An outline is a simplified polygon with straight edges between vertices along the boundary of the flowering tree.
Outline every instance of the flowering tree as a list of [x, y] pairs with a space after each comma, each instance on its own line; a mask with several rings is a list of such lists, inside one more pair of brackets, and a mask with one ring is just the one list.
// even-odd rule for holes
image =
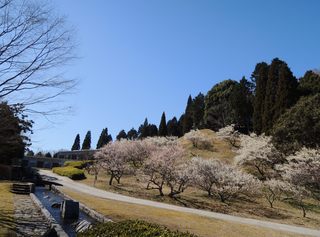
[[122, 140], [120, 141], [116, 141], [112, 143], [110, 143], [101, 148], [94, 156], [97, 161], [101, 166], [104, 170], [105, 169], [110, 176], [109, 185], [113, 185], [112, 184], [114, 178], [119, 184], [122, 176], [130, 171], [130, 167], [128, 163], [128, 154], [124, 148], [126, 144], [126, 140]]
[[234, 129], [235, 125], [233, 124], [230, 125], [220, 129], [219, 130], [216, 134], [217, 134], [217, 136], [222, 138], [229, 142], [229, 143], [232, 147], [239, 148], [240, 133]]
[[241, 193], [245, 194], [249, 194], [259, 189], [259, 182], [252, 176], [248, 174], [243, 173], [239, 170], [232, 166], [223, 163], [217, 160], [207, 160], [200, 158], [193, 158], [192, 161], [194, 169], [193, 173], [194, 177], [194, 183], [209, 194], [207, 195], [210, 196], [217, 195], [223, 203], [225, 201], [235, 197]]
[[[184, 150], [178, 145], [167, 145], [159, 147], [152, 152], [150, 158], [146, 160], [143, 170], [143, 172], [148, 182], [147, 189], [158, 189], [160, 196], [164, 196], [163, 189], [164, 186], [167, 182], [172, 184], [172, 188], [176, 184], [183, 181], [176, 181], [179, 179], [175, 176], [179, 174], [177, 167], [182, 160], [184, 154]], [[186, 184], [182, 184], [179, 191], [183, 191]], [[174, 188], [171, 190], [175, 190]]]
[[101, 167], [100, 163], [96, 160], [93, 160], [93, 161], [87, 164], [85, 168], [85, 169], [89, 174], [94, 175], [94, 181], [93, 185], [95, 186], [96, 182], [97, 182], [99, 173], [100, 173]]
[[194, 147], [200, 149], [211, 149], [212, 147], [212, 141], [208, 138], [203, 135], [200, 131], [196, 130], [192, 130], [186, 134], [185, 135], [184, 137], [188, 140], [192, 142], [193, 146]]
[[290, 184], [280, 180], [272, 179], [264, 182], [263, 183], [263, 189], [262, 189], [264, 196], [268, 202], [271, 208], [273, 208], [273, 204], [276, 200], [280, 200], [281, 198], [281, 196]]
[[278, 175], [275, 169], [275, 165], [285, 162], [285, 160], [281, 153], [270, 143], [271, 138], [263, 135], [257, 137], [254, 133], [249, 136], [247, 135], [241, 135], [240, 138], [241, 142], [241, 146], [239, 150], [238, 149], [238, 154], [235, 158], [236, 163], [240, 166], [249, 167], [250, 169], [259, 179], [264, 180], [269, 179]]

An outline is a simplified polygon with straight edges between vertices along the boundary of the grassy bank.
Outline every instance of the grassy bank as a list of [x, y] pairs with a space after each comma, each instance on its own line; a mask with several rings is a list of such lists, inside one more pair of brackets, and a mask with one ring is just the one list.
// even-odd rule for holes
[[13, 195], [10, 191], [10, 187], [11, 183], [3, 181], [0, 181], [0, 236], [15, 236], [14, 232], [13, 231], [15, 227], [14, 218], [14, 208]]
[[62, 187], [58, 188], [70, 196], [112, 219], [115, 221], [119, 221], [131, 219], [139, 219], [165, 226], [173, 230], [187, 231], [203, 237], [227, 237], [231, 236], [248, 237], [260, 236], [261, 237], [285, 237], [302, 236], [283, 232], [274, 231], [269, 229], [261, 228], [230, 222], [207, 218], [196, 215], [184, 213], [162, 209], [140, 205], [130, 204], [117, 201], [103, 199], [88, 195], [84, 195], [81, 193], [72, 191]]

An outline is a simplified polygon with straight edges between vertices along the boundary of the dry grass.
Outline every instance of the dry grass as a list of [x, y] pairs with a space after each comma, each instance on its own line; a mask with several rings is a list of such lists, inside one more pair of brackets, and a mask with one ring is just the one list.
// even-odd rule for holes
[[125, 203], [122, 202], [104, 199], [82, 194], [77, 192], [71, 191], [65, 188], [58, 188], [62, 191], [73, 198], [83, 203], [99, 212], [116, 221], [128, 219], [139, 219], [158, 224], [163, 225], [173, 230], [188, 231], [199, 236], [208, 237], [228, 237], [232, 236], [245, 237], [251, 237], [255, 236], [264, 237], [284, 237], [303, 236], [289, 233], [275, 231], [268, 229], [255, 227], [241, 224], [202, 217], [195, 215], [145, 206]]
[[218, 138], [215, 132], [211, 130], [207, 129], [203, 129], [203, 130], [196, 131], [205, 137], [211, 140], [212, 144], [212, 149], [208, 150], [195, 148], [192, 143], [192, 142], [187, 139], [183, 137], [179, 139], [182, 145], [187, 151], [190, 158], [196, 156], [203, 157], [201, 158], [209, 159], [213, 158], [218, 159], [224, 161], [228, 163], [232, 163], [234, 158], [236, 154], [233, 150], [231, 145], [226, 141], [224, 139]]
[[[124, 176], [122, 179], [120, 184], [108, 185], [108, 175], [101, 173], [96, 184], [96, 188], [129, 196], [167, 203], [199, 209], [203, 209], [227, 214], [276, 222], [279, 223], [290, 224], [314, 228], [319, 228], [320, 224], [320, 207], [318, 202], [314, 200], [308, 200], [309, 210], [307, 213], [307, 217], [303, 219], [301, 210], [293, 206], [286, 202], [275, 202], [275, 208], [270, 208], [268, 204], [264, 198], [253, 198], [249, 199], [244, 197], [235, 199], [227, 203], [222, 203], [216, 198], [208, 198], [205, 192], [193, 187], [186, 189], [185, 192], [175, 199], [173, 199], [167, 196], [161, 197], [157, 191], [158, 190], [146, 190], [146, 183], [133, 176]], [[86, 173], [87, 179], [79, 181], [82, 183], [93, 186], [94, 177]], [[164, 189], [164, 193], [169, 193], [169, 190]]]
[[11, 183], [4, 181], [0, 181], [0, 236], [15, 236], [15, 235], [13, 231], [15, 227], [14, 219], [14, 210], [13, 195], [10, 191], [10, 187]]

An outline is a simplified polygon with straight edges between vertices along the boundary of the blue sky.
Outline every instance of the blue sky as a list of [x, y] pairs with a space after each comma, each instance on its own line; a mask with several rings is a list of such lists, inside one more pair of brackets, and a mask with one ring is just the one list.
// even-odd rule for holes
[[111, 1], [103, 0], [84, 1], [74, 0], [54, 0], [53, 5], [60, 14], [67, 16], [68, 23], [76, 28], [77, 54], [79, 58], [66, 68], [66, 76], [80, 81], [76, 93], [64, 98], [64, 103], [73, 107], [74, 113], [52, 118], [54, 124], [39, 117], [35, 118], [34, 134], [32, 136], [34, 150], [47, 150], [70, 149], [76, 134], [80, 132], [81, 142], [87, 130], [92, 131], [92, 144], [94, 148], [102, 128], [107, 127], [114, 138], [121, 129], [128, 130], [133, 127], [137, 129], [147, 116], [151, 123], [159, 124], [162, 112], [166, 111], [167, 119], [175, 116], [179, 117], [184, 110], [188, 95], [194, 96], [201, 92], [205, 93], [216, 83], [225, 79], [239, 80], [243, 76], [249, 77], [256, 64], [261, 61], [270, 62], [273, 58], [278, 57], [286, 61], [296, 76], [301, 77], [307, 69], [320, 68], [320, 13], [320, 1], [314, 0], [251, 1], [177, 0], [115, 0]]

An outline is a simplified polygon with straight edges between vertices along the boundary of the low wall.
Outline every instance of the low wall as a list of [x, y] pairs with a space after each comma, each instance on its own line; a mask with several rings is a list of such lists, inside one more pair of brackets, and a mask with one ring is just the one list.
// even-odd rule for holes
[[112, 220], [99, 213], [85, 205], [77, 200], [75, 200], [62, 192], [57, 188], [53, 185], [51, 190], [61, 195], [62, 196], [66, 199], [74, 200], [79, 202], [80, 209], [89, 216], [98, 221], [99, 222], [103, 223], [108, 222], [112, 222]]

